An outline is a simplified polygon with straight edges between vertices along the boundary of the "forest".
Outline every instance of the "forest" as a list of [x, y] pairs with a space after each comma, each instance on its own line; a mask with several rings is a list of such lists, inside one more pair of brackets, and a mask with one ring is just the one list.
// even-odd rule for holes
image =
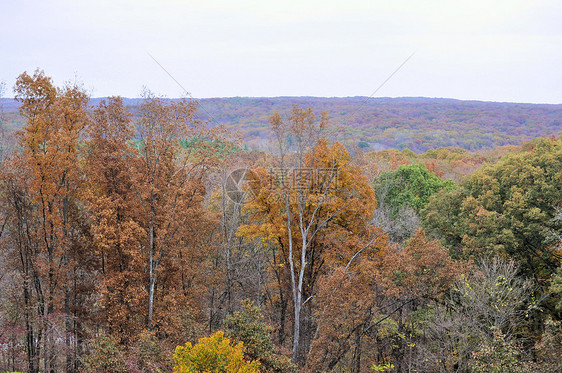
[[71, 83], [58, 87], [42, 70], [20, 74], [14, 87], [15, 100], [2, 99], [0, 143], [0, 372], [231, 372], [493, 372], [562, 372], [562, 165], [562, 106], [466, 102], [424, 99], [377, 100], [351, 99], [219, 99], [213, 100], [165, 99], [145, 90], [141, 99], [108, 98], [91, 100], [83, 86]]
[[[376, 151], [386, 149], [411, 150], [419, 154], [440, 147], [458, 147], [472, 151], [484, 151], [507, 145], [519, 145], [524, 141], [557, 133], [562, 127], [562, 105], [464, 101], [449, 99], [411, 98], [377, 98], [357, 97], [333, 98], [311, 97], [280, 97], [264, 98], [233, 97], [200, 99], [197, 120], [208, 121], [211, 126], [221, 125], [241, 136], [247, 148], [265, 150], [274, 135], [267, 119], [276, 112], [288, 116], [294, 103], [304, 108], [311, 107], [317, 112], [326, 112], [330, 118], [330, 124], [338, 141], [348, 147], [359, 147], [364, 151]], [[18, 112], [19, 103], [15, 100], [6, 98], [0, 101], [5, 113], [5, 128], [20, 129], [26, 121]], [[141, 99], [123, 98], [123, 103], [132, 114], [137, 115]], [[90, 101], [90, 106], [95, 106], [101, 99], [96, 97]]]

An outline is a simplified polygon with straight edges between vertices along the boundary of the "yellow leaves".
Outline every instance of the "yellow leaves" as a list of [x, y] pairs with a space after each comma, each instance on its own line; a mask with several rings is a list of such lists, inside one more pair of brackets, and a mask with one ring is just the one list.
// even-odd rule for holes
[[383, 364], [379, 364], [373, 363], [371, 367], [371, 370], [378, 372], [381, 372], [390, 371], [394, 369], [394, 365], [392, 363], [388, 362], [384, 362]]
[[193, 373], [197, 372], [206, 373], [259, 373], [260, 361], [254, 361], [249, 362], [244, 360], [244, 348], [242, 342], [231, 346], [230, 339], [226, 338], [221, 330], [207, 338], [201, 338], [198, 343], [194, 347], [188, 341], [184, 347], [178, 346], [175, 351], [174, 356], [175, 365], [174, 368], [174, 373]]
[[[384, 321], [380, 322], [378, 327], [377, 334], [380, 338], [391, 338], [396, 336], [401, 339], [405, 339], [405, 334], [398, 332], [399, 328], [398, 323], [391, 318], [386, 318]], [[376, 315], [373, 320], [376, 321], [381, 318], [382, 315]]]
[[280, 232], [273, 224], [269, 223], [265, 223], [261, 225], [246, 224], [240, 226], [236, 234], [239, 237], [244, 237], [250, 240], [255, 239], [260, 239], [262, 243], [267, 244], [275, 242], [278, 237]]

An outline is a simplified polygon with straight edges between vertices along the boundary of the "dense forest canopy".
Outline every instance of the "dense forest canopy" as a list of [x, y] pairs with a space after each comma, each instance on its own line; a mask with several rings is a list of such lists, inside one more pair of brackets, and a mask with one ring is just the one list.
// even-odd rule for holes
[[[293, 104], [303, 107], [312, 107], [318, 112], [326, 112], [334, 129], [337, 140], [348, 146], [358, 146], [366, 151], [392, 148], [401, 150], [407, 148], [419, 153], [435, 148], [455, 146], [473, 151], [489, 149], [505, 145], [518, 145], [533, 138], [557, 134], [562, 128], [562, 105], [552, 105], [467, 101], [448, 99], [410, 98], [380, 98], [352, 97], [342, 98], [296, 97], [254, 98], [237, 97], [204, 99], [199, 100], [200, 109], [197, 116], [202, 120], [209, 120], [212, 125], [220, 124], [241, 135], [246, 145], [252, 148], [264, 149], [274, 133], [267, 124], [269, 116], [276, 112], [288, 114]], [[24, 121], [18, 114], [18, 104], [15, 100], [5, 99], [1, 102], [7, 116], [7, 127], [20, 128]], [[123, 98], [124, 103], [132, 113], [137, 113], [141, 100]], [[91, 99], [92, 106], [103, 99]]]
[[2, 100], [0, 138], [0, 370], [11, 372], [355, 372], [561, 372], [562, 366], [562, 139], [559, 135], [562, 108], [558, 105], [506, 104], [427, 99], [333, 99], [311, 98], [167, 100], [146, 91], [142, 99], [129, 100], [118, 97], [90, 100], [82, 86], [70, 84], [57, 88], [49, 77], [39, 70], [19, 75], [15, 87], [16, 101]]

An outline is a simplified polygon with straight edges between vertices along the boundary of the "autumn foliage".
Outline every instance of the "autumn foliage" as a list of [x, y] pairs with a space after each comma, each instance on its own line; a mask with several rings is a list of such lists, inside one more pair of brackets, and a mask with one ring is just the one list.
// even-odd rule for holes
[[243, 355], [244, 349], [242, 342], [232, 345], [230, 339], [224, 337], [223, 331], [219, 331], [209, 337], [200, 339], [194, 347], [188, 342], [185, 347], [179, 346], [175, 349], [174, 359], [175, 363], [174, 372], [181, 373], [202, 372], [249, 373], [255, 373], [259, 372], [260, 363], [257, 361], [246, 362]]
[[519, 147], [502, 147], [476, 154], [457, 147], [430, 149], [422, 138], [410, 139], [420, 155], [406, 148], [369, 151], [369, 141], [361, 140], [361, 149], [336, 141], [342, 130], [325, 114], [296, 106], [262, 119], [272, 137], [265, 150], [250, 150], [246, 144], [198, 111], [198, 102], [182, 99], [167, 100], [147, 91], [132, 109], [124, 98], [110, 97], [92, 102], [81, 85], [57, 86], [40, 70], [19, 75], [14, 89], [25, 124], [14, 139], [0, 138], [0, 371], [51, 372], [353, 372], [441, 372], [506, 371], [555, 372], [561, 365], [560, 352], [562, 208], [561, 140], [556, 137], [536, 139]]

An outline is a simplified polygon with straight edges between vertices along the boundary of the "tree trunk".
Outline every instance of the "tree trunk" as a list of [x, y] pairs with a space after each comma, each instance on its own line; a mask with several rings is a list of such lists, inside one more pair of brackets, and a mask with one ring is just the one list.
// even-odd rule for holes
[[148, 321], [148, 328], [150, 329], [152, 328], [153, 310], [154, 295], [155, 283], [155, 278], [153, 266], [154, 265], [153, 258], [153, 254], [151, 249], [150, 253], [149, 264], [149, 288]]
[[293, 344], [292, 355], [293, 363], [297, 364], [298, 355], [298, 351], [300, 339], [300, 315], [301, 311], [300, 298], [300, 293], [294, 303], [294, 331]]
[[155, 251], [154, 228], [154, 196], [152, 196], [151, 207], [151, 212], [149, 232], [149, 287], [148, 322], [147, 322], [149, 330], [152, 328], [153, 310], [154, 297], [155, 281], [155, 271], [154, 264], [155, 266], [154, 255]]
[[31, 317], [30, 313], [31, 311], [31, 292], [29, 289], [30, 285], [26, 274], [25, 276], [23, 293], [24, 297], [24, 313], [26, 332], [26, 344], [27, 348], [28, 368], [30, 373], [38, 373], [39, 369], [38, 362], [38, 355], [37, 357], [39, 351], [36, 347], [33, 326], [30, 319]]
[[73, 356], [71, 345], [71, 339], [72, 329], [71, 325], [70, 304], [70, 299], [69, 301], [70, 292], [67, 284], [65, 291], [65, 298], [64, 302], [65, 312], [65, 334], [66, 356], [66, 372], [71, 373], [74, 371], [72, 362]]
[[280, 286], [280, 324], [279, 337], [278, 341], [280, 346], [283, 346], [285, 342], [286, 335], [285, 330], [286, 325], [287, 305], [288, 307], [287, 301], [284, 296], [284, 292]]
[[356, 373], [361, 373], [361, 344], [362, 338], [363, 328], [359, 328], [356, 332], [355, 344], [354, 359], [354, 368], [353, 372]]

